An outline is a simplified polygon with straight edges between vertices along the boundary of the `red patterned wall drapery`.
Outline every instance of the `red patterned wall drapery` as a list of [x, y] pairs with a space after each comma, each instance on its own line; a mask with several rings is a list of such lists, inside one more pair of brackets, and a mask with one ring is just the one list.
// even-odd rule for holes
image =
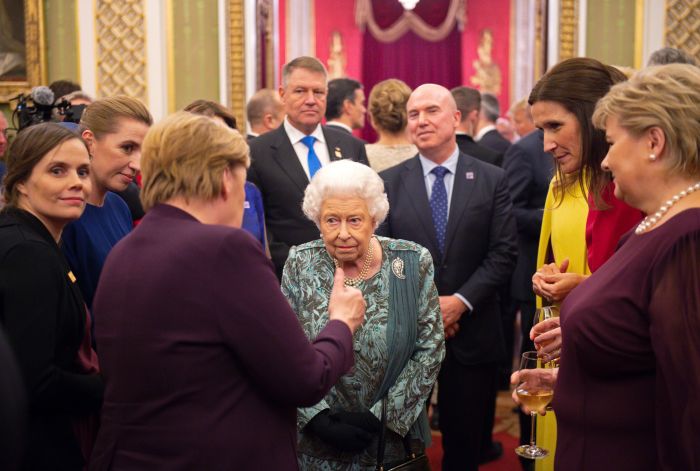
[[[460, 30], [464, 22], [464, 0], [424, 0], [418, 3], [413, 12], [406, 12], [397, 0], [356, 0], [356, 20], [360, 28], [365, 28], [363, 38], [362, 81], [368, 94], [371, 89], [376, 83], [389, 78], [399, 78], [413, 88], [424, 83], [435, 83], [451, 88], [462, 84], [461, 36]], [[369, 142], [376, 141], [376, 135], [369, 125], [366, 125], [362, 136]]]

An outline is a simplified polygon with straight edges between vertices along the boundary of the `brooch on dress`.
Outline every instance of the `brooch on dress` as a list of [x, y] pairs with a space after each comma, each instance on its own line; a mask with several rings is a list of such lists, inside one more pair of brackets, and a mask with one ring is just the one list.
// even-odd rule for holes
[[400, 279], [404, 279], [406, 278], [404, 272], [404, 262], [401, 258], [397, 257], [391, 262], [392, 271], [395, 276]]

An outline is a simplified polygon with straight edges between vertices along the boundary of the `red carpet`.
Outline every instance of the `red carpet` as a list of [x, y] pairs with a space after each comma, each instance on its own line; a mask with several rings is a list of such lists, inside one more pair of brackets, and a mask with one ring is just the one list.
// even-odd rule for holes
[[[521, 471], [522, 469], [519, 463], [518, 459], [513, 450], [518, 446], [518, 439], [509, 434], [504, 432], [494, 434], [494, 440], [499, 441], [503, 444], [504, 451], [503, 456], [499, 459], [479, 467], [480, 471]], [[441, 471], [441, 465], [442, 455], [441, 436], [439, 433], [433, 433], [433, 445], [427, 450], [427, 454], [430, 460], [432, 471]]]
[[[518, 415], [513, 412], [514, 405], [510, 396], [510, 392], [499, 392], [497, 400], [496, 414], [493, 434], [494, 440], [502, 443], [503, 447], [503, 453], [502, 458], [479, 467], [480, 471], [522, 471], [518, 458], [515, 454], [514, 449], [519, 445], [519, 426]], [[442, 450], [441, 435], [439, 432], [433, 432], [433, 445], [427, 450], [427, 454], [430, 460], [432, 471], [441, 471]]]

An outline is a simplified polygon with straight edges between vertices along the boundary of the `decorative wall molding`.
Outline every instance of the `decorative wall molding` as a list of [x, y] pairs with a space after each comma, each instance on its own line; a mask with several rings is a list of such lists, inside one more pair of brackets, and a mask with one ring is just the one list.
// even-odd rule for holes
[[684, 51], [700, 61], [700, 0], [666, 0], [666, 19], [665, 40], [666, 46], [673, 47]]
[[578, 0], [561, 0], [560, 7], [560, 23], [559, 36], [560, 40], [559, 49], [559, 61], [571, 58], [576, 56], [578, 51], [577, 40], [578, 18]]
[[435, 42], [445, 39], [452, 31], [455, 23], [462, 32], [465, 22], [466, 0], [451, 0], [445, 19], [442, 24], [436, 27], [431, 26], [413, 12], [408, 10], [404, 11], [397, 21], [386, 29], [381, 29], [374, 19], [371, 0], [356, 0], [356, 9], [355, 16], [358, 27], [363, 31], [368, 28], [373, 37], [379, 41], [388, 43], [396, 41], [408, 31], [412, 31], [424, 40]]
[[147, 84], [146, 55], [146, 39], [144, 9], [143, 0], [96, 0], [95, 19], [97, 38], [97, 96], [108, 96], [120, 94], [125, 94], [139, 99], [148, 103]]
[[229, 57], [229, 106], [236, 117], [237, 122], [241, 124], [241, 131], [245, 122], [246, 92], [245, 34], [244, 11], [244, 0], [229, 0], [228, 7], [228, 33], [229, 41], [228, 45]]
[[316, 35], [315, 26], [315, 15], [314, 0], [288, 0], [285, 2], [286, 10], [285, 14], [286, 24], [286, 35], [285, 42], [286, 52], [285, 56], [287, 62], [299, 56], [316, 56], [316, 48], [315, 39]]

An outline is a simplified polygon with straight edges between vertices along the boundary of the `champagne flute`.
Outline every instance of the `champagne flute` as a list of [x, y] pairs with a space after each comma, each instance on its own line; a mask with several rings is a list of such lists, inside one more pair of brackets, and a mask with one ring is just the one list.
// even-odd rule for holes
[[521, 373], [520, 378], [520, 382], [516, 389], [516, 393], [521, 403], [530, 409], [531, 421], [531, 435], [529, 445], [521, 445], [514, 450], [518, 456], [528, 459], [542, 459], [549, 455], [549, 451], [536, 445], [535, 426], [535, 422], [537, 411], [545, 411], [547, 406], [553, 398], [553, 389], [550, 385], [538, 380], [536, 375], [528, 374], [522, 374], [529, 370], [535, 370], [543, 367], [542, 362], [536, 351], [529, 351], [522, 354], [520, 369]]

